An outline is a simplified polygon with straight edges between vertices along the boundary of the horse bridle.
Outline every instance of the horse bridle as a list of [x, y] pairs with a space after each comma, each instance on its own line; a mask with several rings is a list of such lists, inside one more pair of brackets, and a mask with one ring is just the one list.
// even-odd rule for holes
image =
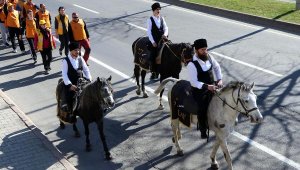
[[[109, 108], [109, 104], [108, 104], [107, 100], [104, 99], [111, 97], [110, 96], [106, 97], [102, 97], [102, 100], [99, 100], [99, 96], [97, 94], [98, 101], [102, 101], [103, 102], [99, 104], [102, 105], [104, 105], [104, 108], [102, 109], [106, 109]], [[112, 88], [108, 85], [109, 90], [113, 91], [112, 90]], [[102, 89], [103, 84], [101, 87]], [[101, 92], [100, 93], [101, 95]]]
[[[249, 117], [250, 112], [257, 110], [259, 108], [255, 107], [253, 108], [248, 110], [244, 103], [244, 102], [240, 97], [241, 86], [240, 85], [238, 92], [238, 96], [236, 102], [235, 102], [236, 106], [236, 107], [234, 107], [229, 104], [217, 94], [216, 94], [220, 100], [222, 100], [224, 104], [225, 104], [231, 108], [232, 109], [238, 111], [238, 112], [243, 114], [248, 117]], [[243, 106], [244, 112], [241, 111], [237, 109], [238, 104], [239, 104], [240, 101], [242, 108]], [[235, 100], [233, 95], [234, 91], [233, 89], [232, 94], [233, 101], [235, 101]]]

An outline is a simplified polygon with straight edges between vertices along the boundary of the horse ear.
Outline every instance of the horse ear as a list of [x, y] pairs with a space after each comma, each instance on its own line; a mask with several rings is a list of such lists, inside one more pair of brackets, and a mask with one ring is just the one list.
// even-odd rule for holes
[[250, 87], [250, 89], [253, 89], [255, 85], [255, 83], [253, 82]]
[[108, 79], [107, 77], [107, 81], [111, 81], [112, 77], [111, 74]]

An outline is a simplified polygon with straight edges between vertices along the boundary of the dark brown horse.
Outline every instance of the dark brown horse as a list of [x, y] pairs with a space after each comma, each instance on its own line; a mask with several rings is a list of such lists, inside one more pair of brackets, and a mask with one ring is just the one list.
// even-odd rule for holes
[[[104, 113], [108, 108], [113, 107], [115, 104], [112, 91], [113, 92], [110, 81], [111, 81], [111, 76], [107, 79], [98, 77], [94, 82], [88, 83], [84, 85], [80, 94], [78, 98], [78, 102], [77, 108], [73, 109], [73, 113], [81, 118], [83, 122], [85, 130], [86, 142], [86, 151], [91, 151], [91, 146], [89, 138], [89, 124], [93, 122], [97, 124], [101, 140], [104, 148], [105, 154], [105, 158], [108, 160], [112, 159], [111, 155], [107, 146], [103, 128], [103, 119]], [[61, 104], [62, 92], [64, 84], [61, 78], [57, 84], [56, 93], [56, 97], [58, 105], [57, 106], [57, 115], [60, 120], [60, 127], [63, 129], [65, 126], [62, 120], [68, 114], [60, 109]], [[73, 124], [73, 129], [75, 132], [75, 136], [79, 137], [80, 135], [78, 130], [76, 126], [76, 120]]]
[[[170, 41], [165, 41], [167, 42], [160, 41], [159, 46], [160, 48], [156, 62], [159, 66], [159, 73], [161, 74], [160, 81], [161, 81], [169, 77], [179, 78], [179, 74], [182, 68], [182, 63], [186, 64], [190, 60], [191, 60], [194, 53], [192, 44], [186, 43], [174, 43], [174, 44]], [[151, 62], [150, 57], [150, 53], [147, 46], [152, 44], [147, 37], [141, 37], [133, 42], [132, 47], [134, 58], [135, 67], [134, 68], [134, 76], [136, 79], [137, 84], [137, 88], [136, 92], [139, 96], [142, 90], [144, 97], [149, 97], [147, 93], [144, 86], [146, 73], [150, 70]], [[160, 104], [159, 109], [163, 109], [161, 102], [161, 98], [163, 90], [160, 95]], [[142, 84], [140, 86], [139, 79], [141, 75]]]

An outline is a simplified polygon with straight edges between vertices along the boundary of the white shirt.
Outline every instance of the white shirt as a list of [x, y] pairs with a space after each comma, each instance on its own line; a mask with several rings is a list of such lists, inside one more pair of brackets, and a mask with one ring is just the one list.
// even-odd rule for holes
[[[160, 28], [161, 24], [161, 17], [163, 21], [163, 23], [164, 35], [167, 36], [168, 36], [168, 26], [167, 26], [164, 18], [160, 16], [156, 17], [155, 16], [151, 16], [154, 20], [157, 27]], [[151, 30], [152, 30], [152, 22], [150, 18], [147, 21], [147, 33], [148, 37], [152, 44], [155, 42], [153, 38]]]
[[[77, 70], [79, 66], [79, 58], [81, 58], [82, 62], [83, 72], [83, 76], [91, 81], [92, 81], [92, 78], [89, 70], [84, 59], [83, 58], [79, 56], [75, 59], [71, 57], [71, 55], [70, 53], [68, 57], [74, 69]], [[67, 74], [68, 72], [68, 65], [66, 59], [64, 59], [62, 63], [62, 75], [65, 86], [66, 85], [72, 84]]]
[[[198, 82], [197, 73], [197, 69], [194, 63], [190, 62], [187, 66], [188, 72], [189, 80], [192, 86], [201, 90], [204, 83], [199, 81]], [[222, 79], [222, 75], [220, 66], [218, 62], [210, 55], [209, 55], [211, 59], [213, 67], [213, 72], [217, 80], [221, 80]], [[195, 55], [193, 57], [193, 61], [197, 61], [200, 65], [203, 71], [206, 71], [210, 69], [211, 68], [211, 64], [209, 60], [205, 61], [205, 62], [198, 58], [195, 53]]]

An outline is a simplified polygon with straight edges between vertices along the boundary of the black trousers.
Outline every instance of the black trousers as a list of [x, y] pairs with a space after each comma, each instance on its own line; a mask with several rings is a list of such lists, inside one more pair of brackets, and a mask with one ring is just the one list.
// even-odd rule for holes
[[68, 43], [69, 45], [69, 38], [68, 34], [62, 34], [64, 35], [59, 35], [59, 40], [61, 44], [60, 45], [59, 51], [63, 51], [61, 50], [65, 49], [65, 55], [68, 56], [69, 52]]
[[31, 52], [32, 55], [35, 60], [37, 57], [34, 46], [34, 38], [27, 38], [27, 40], [30, 46]]
[[20, 38], [21, 33], [21, 29], [20, 28], [8, 27], [10, 38], [12, 45], [12, 46], [14, 50], [16, 49], [15, 42], [15, 36], [17, 37], [18, 43], [21, 51], [25, 51], [25, 48], [24, 43], [21, 37]]
[[208, 90], [206, 90], [195, 88], [193, 86], [193, 96], [196, 102], [197, 102], [198, 108], [198, 114], [200, 126], [200, 130], [206, 130], [208, 126], [207, 123], [207, 114], [208, 106], [212, 98], [213, 94], [213, 93]]
[[52, 49], [50, 48], [45, 48], [47, 49], [43, 49], [43, 51], [40, 51], [42, 58], [45, 71], [46, 70], [50, 68], [50, 64], [52, 60]]
[[65, 93], [61, 96], [63, 96], [62, 100], [63, 102], [61, 103], [66, 104], [67, 104], [70, 109], [72, 110], [73, 104], [73, 100], [75, 96], [76, 92], [70, 90], [70, 88], [68, 86], [64, 85], [63, 93]]
[[150, 60], [152, 65], [151, 68], [151, 72], [154, 73], [158, 74], [159, 72], [159, 67], [156, 63], [156, 58], [158, 54], [158, 47], [153, 47], [151, 43], [150, 49], [149, 47], [150, 53]]

